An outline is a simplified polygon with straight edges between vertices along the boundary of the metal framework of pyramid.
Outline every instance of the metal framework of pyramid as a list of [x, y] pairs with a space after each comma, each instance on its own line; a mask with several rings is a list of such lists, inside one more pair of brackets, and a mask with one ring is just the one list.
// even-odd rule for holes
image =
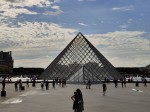
[[57, 78], [60, 79], [64, 79], [70, 82], [84, 83], [85, 81], [90, 79], [92, 83], [93, 82], [99, 82], [105, 78], [111, 79], [116, 78], [120, 78], [121, 76], [120, 74], [110, 62], [93, 46], [81, 33], [78, 33], [77, 35], [68, 45], [52, 62], [45, 70], [42, 74], [41, 73], [40, 79], [47, 79], [52, 80]]

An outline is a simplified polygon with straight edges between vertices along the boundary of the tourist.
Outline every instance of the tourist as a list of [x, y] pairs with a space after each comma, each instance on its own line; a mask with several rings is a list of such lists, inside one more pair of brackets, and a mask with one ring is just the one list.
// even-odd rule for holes
[[55, 79], [56, 84], [57, 86], [59, 81], [58, 77]]
[[139, 87], [139, 84], [138, 79], [135, 84], [136, 87]]
[[118, 86], [118, 80], [116, 79], [114, 80], [115, 86], [116, 89]]
[[32, 87], [35, 87], [36, 85], [36, 79], [34, 77], [32, 80]]
[[144, 85], [146, 88], [147, 85], [147, 81], [145, 77], [144, 79]]
[[29, 87], [29, 79], [27, 79], [26, 82], [26, 87], [30, 88]]
[[52, 85], [54, 89], [55, 87], [55, 80], [53, 80]]
[[78, 106], [78, 110], [77, 108], [78, 111], [76, 112], [82, 112], [84, 109], [84, 103], [82, 93], [80, 89], [78, 89], [76, 90], [77, 94]]
[[3, 78], [2, 83], [2, 91], [5, 91], [5, 85], [6, 81], [5, 83], [5, 78]]
[[107, 82], [107, 78], [105, 76], [104, 80], [105, 84]]
[[43, 91], [44, 85], [44, 81], [41, 81], [41, 88]]
[[120, 81], [123, 89], [124, 85], [124, 80], [121, 78]]
[[85, 81], [86, 85], [86, 89], [88, 89], [88, 80]]
[[90, 79], [88, 80], [86, 80], [86, 89], [90, 89], [91, 83]]
[[89, 78], [88, 83], [88, 87], [90, 90], [91, 86], [91, 82]]
[[62, 78], [61, 82], [63, 88], [64, 86], [64, 80]]
[[73, 108], [74, 112], [78, 112], [78, 97], [77, 92], [74, 92], [74, 94], [71, 98], [73, 101]]
[[18, 91], [18, 81], [15, 81], [14, 86], [15, 84], [15, 91]]
[[102, 84], [103, 92], [103, 96], [105, 96], [107, 88], [106, 83], [104, 83]]
[[58, 81], [59, 83], [60, 88], [61, 86], [61, 82], [62, 82], [60, 78]]
[[19, 91], [23, 90], [22, 89], [22, 80], [21, 79], [17, 82], [19, 82]]
[[49, 88], [49, 81], [47, 79], [45, 83], [46, 90], [50, 89]]
[[64, 86], [66, 86], [66, 79], [64, 79]]
[[126, 87], [126, 78], [124, 78], [124, 87]]

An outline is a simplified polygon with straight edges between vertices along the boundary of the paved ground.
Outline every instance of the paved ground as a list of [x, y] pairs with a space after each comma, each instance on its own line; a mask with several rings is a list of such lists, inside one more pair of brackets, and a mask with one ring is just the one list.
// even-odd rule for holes
[[73, 102], [72, 101], [70, 97], [72, 96], [74, 91], [78, 88], [80, 88], [83, 93], [84, 103], [84, 108], [85, 108], [84, 112], [149, 112], [150, 108], [150, 84], [148, 84], [148, 87], [144, 87], [141, 83], [139, 87], [135, 87], [135, 84], [127, 84], [127, 88], [121, 88], [121, 87], [120, 83], [118, 88], [114, 88], [114, 84], [107, 84], [108, 88], [108, 90], [106, 96], [102, 95], [102, 84], [92, 85], [91, 89], [85, 89], [85, 85], [74, 85], [72, 84], [68, 85], [64, 88], [57, 86], [56, 85], [56, 89], [52, 89], [51, 84], [49, 90], [45, 90], [41, 91], [39, 83], [35, 88], [31, 87], [23, 92], [14, 92], [14, 86], [13, 84], [9, 84], [8, 86], [7, 84], [7, 97], [5, 98], [0, 98], [0, 112], [73, 112], [72, 107]]

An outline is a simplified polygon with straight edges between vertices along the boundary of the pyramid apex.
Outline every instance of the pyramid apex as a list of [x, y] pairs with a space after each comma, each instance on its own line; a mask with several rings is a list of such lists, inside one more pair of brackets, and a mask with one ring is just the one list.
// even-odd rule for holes
[[77, 35], [81, 34], [82, 35], [83, 35], [80, 31]]

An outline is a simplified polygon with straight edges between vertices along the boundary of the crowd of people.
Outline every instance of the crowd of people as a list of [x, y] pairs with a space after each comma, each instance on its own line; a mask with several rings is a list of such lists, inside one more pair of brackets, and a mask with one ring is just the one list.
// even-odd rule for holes
[[[84, 102], [82, 93], [80, 89], [77, 89], [74, 93], [73, 97], [72, 95], [71, 98], [73, 101], [73, 108], [74, 112], [82, 112], [84, 109]], [[45, 80], [41, 81], [40, 86], [41, 86], [41, 90], [45, 89], [48, 90], [49, 88], [49, 83], [51, 83], [53, 88], [55, 88], [55, 85], [60, 85], [58, 86], [62, 87], [66, 86], [66, 80], [62, 79], [54, 79], [56, 80], [48, 81], [50, 80]], [[25, 86], [24, 88], [23, 83], [21, 79], [19, 80], [18, 80], [14, 82], [15, 90], [16, 91], [21, 91], [25, 89]], [[126, 87], [127, 86], [126, 83], [126, 79], [124, 78], [122, 78], [118, 80], [116, 79], [114, 79], [114, 87], [116, 88], [118, 87], [118, 83], [120, 83], [122, 88]], [[104, 81], [102, 83], [103, 96], [107, 95], [106, 94], [107, 88], [107, 83], [111, 83], [106, 79], [104, 79]], [[85, 81], [85, 88], [87, 89], [91, 89], [91, 80], [89, 79]], [[32, 86], [35, 87], [36, 85], [36, 80], [32, 80], [31, 82], [28, 80], [26, 82], [26, 87], [29, 88], [29, 83], [33, 83], [32, 84]], [[5, 77], [2, 82], [2, 91], [5, 91]], [[146, 88], [147, 86], [147, 82], [146, 78], [143, 78], [142, 80], [142, 84], [143, 83]], [[139, 82], [137, 82], [139, 81], [135, 82], [135, 86], [139, 86]]]

